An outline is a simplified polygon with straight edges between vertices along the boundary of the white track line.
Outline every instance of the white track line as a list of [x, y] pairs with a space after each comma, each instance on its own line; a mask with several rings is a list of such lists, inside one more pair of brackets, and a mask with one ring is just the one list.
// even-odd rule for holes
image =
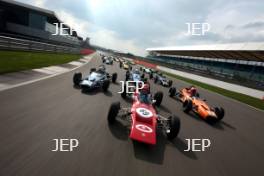
[[73, 61], [69, 63], [67, 63], [75, 66], [79, 66], [83, 64], [82, 62]]

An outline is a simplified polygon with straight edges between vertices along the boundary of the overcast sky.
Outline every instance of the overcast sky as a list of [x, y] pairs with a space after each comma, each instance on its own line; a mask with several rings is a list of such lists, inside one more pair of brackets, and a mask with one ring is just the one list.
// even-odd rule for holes
[[[91, 43], [101, 46], [109, 48], [141, 55], [146, 55], [145, 49], [151, 47], [189, 45], [204, 44], [226, 43], [249, 42], [255, 42], [264, 41], [264, 0], [56, 0], [18, 0], [18, 1], [55, 11], [60, 19], [67, 23], [76, 29], [79, 35], [85, 38], [87, 36], [91, 38]], [[187, 27], [186, 23], [209, 23], [211, 27], [210, 31], [203, 36], [195, 36], [187, 35]]]

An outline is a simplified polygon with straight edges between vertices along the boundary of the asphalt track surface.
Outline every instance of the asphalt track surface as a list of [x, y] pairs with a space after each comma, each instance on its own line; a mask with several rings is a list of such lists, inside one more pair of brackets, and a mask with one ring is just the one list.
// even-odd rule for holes
[[[225, 107], [226, 115], [222, 122], [213, 127], [194, 115], [188, 115], [182, 112], [180, 103], [174, 99], [168, 98], [166, 94], [168, 89], [152, 83], [151, 88], [153, 92], [160, 90], [164, 92], [164, 98], [159, 112], [166, 116], [171, 113], [175, 114], [181, 118], [181, 130], [178, 138], [173, 141], [168, 141], [162, 133], [158, 133], [157, 145], [152, 147], [132, 142], [128, 137], [128, 131], [124, 123], [120, 122], [113, 126], [108, 125], [106, 118], [110, 104], [114, 101], [121, 101], [122, 106], [129, 106], [130, 102], [123, 100], [117, 92], [121, 89], [119, 84], [111, 84], [108, 92], [96, 91], [92, 93], [84, 94], [78, 89], [74, 88], [72, 82], [73, 71], [64, 74], [30, 84], [0, 92], [0, 176], [75, 176], [79, 175], [88, 176], [104, 175], [111, 176], [148, 175], [152, 176], [159, 175], [172, 175], [221, 176], [225, 175], [232, 176], [264, 175], [263, 161], [264, 155], [264, 113], [248, 106], [231, 100], [222, 96], [203, 89], [199, 90], [201, 97], [205, 97], [210, 104]], [[75, 138], [79, 140], [79, 147], [71, 152], [52, 152], [54, 145], [53, 138]], [[188, 152], [184, 151], [187, 147], [187, 138], [209, 138], [212, 143], [210, 148], [203, 152]], [[109, 73], [118, 72], [118, 80], [124, 80], [125, 71], [118, 68], [117, 62], [112, 66], [106, 66]], [[90, 69], [102, 63], [97, 55], [90, 63], [77, 70], [88, 73]], [[189, 85], [177, 80], [173, 80], [176, 87], [181, 88]]]

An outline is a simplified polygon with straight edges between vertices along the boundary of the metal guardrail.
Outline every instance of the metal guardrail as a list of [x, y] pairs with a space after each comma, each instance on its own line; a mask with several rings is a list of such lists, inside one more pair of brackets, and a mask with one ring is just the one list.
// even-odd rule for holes
[[78, 48], [61, 45], [57, 45], [41, 42], [34, 41], [30, 40], [23, 39], [13, 38], [12, 37], [0, 36], [0, 49], [5, 50], [13, 50], [30, 51], [49, 52], [62, 53], [66, 53], [79, 54], [81, 50], [81, 48]]

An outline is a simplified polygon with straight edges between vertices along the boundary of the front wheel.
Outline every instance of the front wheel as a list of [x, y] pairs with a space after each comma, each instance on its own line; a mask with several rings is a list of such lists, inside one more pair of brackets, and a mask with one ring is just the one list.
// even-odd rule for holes
[[158, 82], [158, 78], [156, 76], [154, 79], [154, 83], [157, 83]]
[[151, 72], [149, 75], [149, 79], [152, 79], [153, 78], [153, 74]]
[[126, 88], [126, 83], [123, 88], [123, 92], [121, 93], [121, 97], [124, 99], [126, 99], [127, 95]]
[[82, 73], [80, 72], [76, 72], [78, 73], [74, 73], [73, 80], [73, 82], [75, 86], [79, 85], [80, 81], [81, 83], [82, 77]]
[[111, 125], [112, 124], [116, 121], [116, 116], [117, 116], [120, 109], [120, 102], [115, 102], [111, 104], [108, 114], [108, 121]]
[[117, 73], [113, 73], [112, 78], [112, 82], [115, 83], [116, 83], [117, 77]]
[[91, 73], [96, 71], [96, 68], [91, 68], [90, 70], [90, 74]]
[[160, 106], [163, 98], [163, 93], [159, 91], [160, 92], [155, 93], [154, 98], [155, 102], [154, 105], [156, 106]]
[[171, 97], [175, 96], [176, 92], [176, 88], [175, 87], [171, 87], [169, 90], [169, 96]]
[[219, 121], [222, 120], [225, 114], [225, 112], [223, 108], [221, 107], [218, 108], [217, 106], [215, 109], [215, 113], [217, 117], [218, 122]]
[[167, 136], [168, 139], [171, 140], [177, 137], [180, 130], [180, 120], [177, 116], [173, 115], [174, 116], [170, 116], [169, 119], [168, 124], [169, 130], [166, 132]]

